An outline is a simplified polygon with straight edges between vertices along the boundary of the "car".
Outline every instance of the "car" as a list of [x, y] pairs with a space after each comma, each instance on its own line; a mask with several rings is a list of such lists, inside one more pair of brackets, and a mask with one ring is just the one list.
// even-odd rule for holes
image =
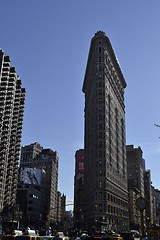
[[109, 240], [124, 240], [122, 236], [120, 234], [114, 233], [109, 236], [108, 237]]
[[123, 232], [120, 234], [123, 239], [124, 240], [134, 240], [134, 234], [131, 232]]
[[80, 238], [85, 238], [89, 235], [88, 234], [84, 232], [84, 233], [81, 234]]
[[96, 231], [93, 236], [95, 240], [96, 239], [102, 239], [104, 237], [105, 233], [102, 231]]
[[4, 234], [6, 235], [2, 235], [1, 240], [14, 240], [16, 236], [17, 235], [11, 234]]
[[64, 233], [65, 232], [59, 231], [56, 233], [56, 236], [62, 237], [65, 236]]
[[60, 231], [61, 232], [57, 232], [55, 238], [57, 240], [69, 240], [69, 237], [64, 235], [64, 233]]
[[13, 234], [17, 236], [17, 235], [21, 235], [23, 232], [20, 230], [15, 229], [14, 231], [13, 229]]
[[22, 234], [22, 231], [20, 230], [14, 230], [10, 233], [12, 234], [5, 234], [1, 236], [0, 240], [15, 240], [15, 237]]
[[141, 233], [139, 231], [135, 230], [132, 230], [129, 232], [133, 233], [134, 237], [137, 238], [141, 237]]
[[54, 240], [55, 238], [56, 237], [51, 235], [47, 235], [45, 236], [41, 236], [43, 240]]

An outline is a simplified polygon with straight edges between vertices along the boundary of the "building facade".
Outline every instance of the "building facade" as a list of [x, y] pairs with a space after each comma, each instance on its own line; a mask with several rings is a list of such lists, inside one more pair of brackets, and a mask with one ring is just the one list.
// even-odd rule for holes
[[109, 39], [103, 31], [98, 31], [92, 39], [91, 42], [83, 86], [83, 92], [85, 95], [85, 117], [84, 159], [85, 157], [84, 167], [85, 171], [84, 176], [85, 191], [84, 196], [84, 221], [86, 229], [92, 231], [100, 229], [103, 230], [107, 229], [124, 230], [128, 229], [128, 199], [127, 176], [126, 147], [125, 118], [124, 91], [126, 83]]
[[129, 211], [129, 226], [130, 230], [140, 230], [141, 221], [141, 217], [139, 209], [137, 208], [136, 201], [140, 196], [140, 192], [137, 188], [131, 187], [129, 187], [128, 190], [128, 195]]
[[145, 196], [144, 187], [144, 177], [145, 165], [145, 161], [143, 158], [143, 153], [141, 148], [139, 147], [134, 147], [134, 145], [128, 145], [126, 146], [127, 154], [127, 165], [128, 183], [128, 187], [131, 188], [135, 188], [139, 190], [141, 198]]
[[147, 202], [146, 207], [146, 220], [148, 220], [148, 222], [153, 224], [153, 218], [154, 220], [153, 213], [153, 202], [154, 204], [152, 191], [151, 178], [151, 174], [150, 170], [146, 170], [145, 172], [144, 170], [144, 190], [146, 202]]
[[154, 189], [152, 186], [153, 191], [152, 189], [153, 195], [154, 197], [155, 195], [155, 209], [157, 210], [154, 211], [155, 215], [155, 223], [159, 225], [160, 225], [160, 190], [158, 189]]
[[24, 146], [21, 147], [21, 154], [20, 159], [21, 165], [22, 167], [23, 163], [26, 165], [28, 163], [30, 166], [31, 167], [33, 163], [33, 160], [36, 156], [37, 155], [42, 151], [43, 147], [37, 142]]
[[66, 196], [64, 194], [60, 194], [62, 193], [58, 191], [57, 194], [57, 221], [56, 219], [57, 225], [57, 229], [64, 229], [65, 212], [66, 206]]
[[41, 211], [42, 213], [41, 198], [41, 193], [40, 188], [31, 186], [30, 184], [27, 184], [23, 185], [19, 185], [17, 189], [17, 199], [18, 213], [16, 217], [16, 212], [14, 213], [15, 217], [16, 220], [19, 221], [20, 226], [37, 226], [35, 225], [41, 226], [42, 222], [42, 216]]
[[20, 150], [23, 119], [24, 110], [25, 94], [25, 88], [22, 88], [22, 83], [20, 78], [17, 74], [15, 68], [11, 66], [11, 61], [9, 56], [5, 55], [4, 51], [0, 49], [0, 212], [3, 216], [3, 218], [11, 218], [10, 214], [16, 202], [16, 194], [18, 178], [18, 167]]
[[74, 225], [76, 229], [84, 229], [84, 149], [80, 149], [76, 151], [75, 156], [75, 168], [74, 185]]
[[[140, 197], [146, 198], [145, 197], [145, 184], [144, 180], [145, 168], [145, 161], [143, 158], [143, 152], [141, 148], [139, 147], [134, 147], [134, 145], [128, 145], [126, 146], [127, 158], [127, 173], [129, 194], [129, 212], [130, 228], [140, 230], [141, 222], [139, 209], [137, 209], [137, 206], [135, 201]], [[143, 214], [144, 216], [144, 221], [146, 224], [146, 212], [145, 210]], [[132, 198], [134, 193], [134, 202]], [[150, 208], [150, 205], [147, 207]]]
[[[59, 157], [57, 152], [50, 149], [42, 149], [40, 153], [36, 154], [35, 158], [31, 160], [32, 159], [29, 160], [22, 155], [27, 153], [23, 150], [23, 146], [21, 153], [21, 159], [23, 159], [24, 160], [20, 163], [21, 171], [27, 167], [30, 168], [40, 169], [42, 170], [43, 176], [42, 180], [40, 184], [41, 194], [41, 206], [43, 210], [42, 213], [42, 218], [43, 222], [45, 222], [46, 227], [56, 223], [57, 221], [57, 201], [58, 181], [58, 175]], [[30, 158], [30, 155], [27, 156]], [[25, 148], [27, 149], [27, 145]]]

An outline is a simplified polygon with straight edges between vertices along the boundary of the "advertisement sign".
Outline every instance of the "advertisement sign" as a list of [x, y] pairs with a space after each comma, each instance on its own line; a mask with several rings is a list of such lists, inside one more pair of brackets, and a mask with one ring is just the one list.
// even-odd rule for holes
[[23, 184], [39, 185], [40, 185], [41, 181], [41, 174], [42, 170], [41, 169], [33, 168], [23, 168], [25, 169], [21, 169], [21, 182], [25, 183]]
[[79, 155], [78, 157], [77, 155], [76, 161], [76, 165], [77, 167], [76, 172], [77, 174], [82, 173], [84, 174], [84, 156], [83, 155]]

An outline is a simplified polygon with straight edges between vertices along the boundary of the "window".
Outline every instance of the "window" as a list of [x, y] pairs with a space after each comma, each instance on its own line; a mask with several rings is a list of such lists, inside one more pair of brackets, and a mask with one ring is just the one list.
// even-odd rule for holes
[[102, 148], [100, 147], [102, 147], [102, 142], [98, 142], [98, 147]]
[[99, 75], [99, 79], [102, 79], [102, 75], [100, 73]]
[[102, 96], [102, 90], [99, 90], [98, 94], [100, 95], [98, 96]]
[[99, 132], [99, 138], [102, 139], [102, 132]]
[[101, 121], [102, 119], [102, 115], [99, 115], [97, 118], [97, 120]]
[[98, 109], [99, 112], [102, 112], [102, 106], [99, 106]]
[[102, 200], [102, 192], [99, 192], [99, 200]]
[[102, 98], [99, 98], [99, 104], [103, 103], [102, 102]]
[[108, 201], [110, 201], [110, 194], [108, 192]]
[[102, 212], [102, 204], [100, 202], [99, 207], [99, 212]]
[[98, 153], [99, 157], [102, 157], [102, 151], [99, 151], [99, 155]]
[[108, 213], [110, 213], [110, 205], [108, 205]]
[[99, 87], [102, 87], [102, 82], [99, 82]]

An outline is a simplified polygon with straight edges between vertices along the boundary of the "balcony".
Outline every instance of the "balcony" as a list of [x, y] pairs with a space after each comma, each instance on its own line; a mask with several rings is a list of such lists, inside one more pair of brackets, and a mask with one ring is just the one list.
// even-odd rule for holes
[[9, 179], [6, 180], [6, 186], [7, 184], [6, 190], [8, 190], [9, 192], [10, 188], [9, 187], [12, 183], [13, 182]]
[[13, 99], [13, 95], [7, 95], [6, 98], [6, 100], [10, 100]]
[[4, 101], [5, 100], [5, 96], [0, 96], [0, 101]]
[[9, 75], [9, 79], [11, 79], [11, 78], [15, 80], [16, 76], [16, 74], [14, 73], [10, 73]]
[[5, 107], [3, 103], [1, 101], [0, 104], [0, 111], [4, 110], [4, 106]]
[[10, 67], [9, 66], [5, 66], [3, 65], [2, 71], [6, 72], [10, 71]]
[[1, 164], [4, 165], [5, 165], [6, 162], [5, 159], [1, 159]]
[[7, 88], [7, 82], [5, 81], [1, 81], [1, 87], [3, 87]]
[[10, 63], [5, 61], [3, 64], [3, 67], [10, 67]]
[[8, 98], [10, 99], [6, 98], [6, 105], [11, 105], [13, 101], [12, 98]]
[[2, 83], [4, 84], [1, 83], [0, 91], [3, 92], [7, 93], [5, 92], [7, 92], [7, 88], [6, 84]]
[[14, 114], [18, 114], [19, 110], [17, 108], [15, 109], [14, 110]]
[[10, 57], [8, 56], [4, 56], [4, 64], [9, 64], [10, 62]]
[[1, 84], [6, 85], [7, 87], [8, 83], [8, 76], [5, 72], [5, 74], [1, 75]]
[[13, 170], [14, 165], [13, 167], [14, 163], [14, 156], [12, 155], [13, 156], [9, 156], [8, 159], [8, 168]]
[[2, 130], [4, 134], [6, 134], [7, 136], [8, 132], [8, 128], [7, 130], [6, 128]]
[[2, 72], [2, 77], [8, 77], [9, 76], [8, 72]]
[[11, 114], [11, 110], [7, 110], [3, 113], [8, 116]]

